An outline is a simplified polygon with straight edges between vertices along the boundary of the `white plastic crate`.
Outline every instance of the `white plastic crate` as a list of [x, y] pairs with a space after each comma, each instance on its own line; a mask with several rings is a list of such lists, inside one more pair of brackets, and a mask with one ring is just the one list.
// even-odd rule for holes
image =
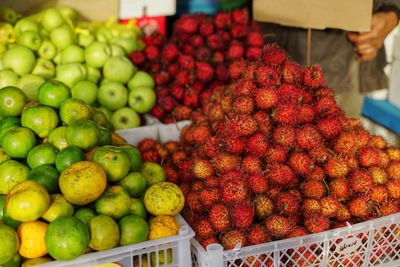
[[[143, 242], [131, 245], [124, 246], [102, 251], [85, 254], [71, 261], [54, 261], [34, 266], [47, 267], [94, 267], [97, 265], [108, 263], [115, 263], [115, 266], [132, 267], [154, 267], [163, 266], [174, 267], [191, 266], [190, 247], [190, 239], [194, 236], [194, 232], [191, 228], [181, 216], [177, 215], [176, 217], [181, 226], [178, 235]], [[159, 255], [172, 255], [172, 259], [162, 264], [159, 264]], [[145, 257], [147, 261], [147, 266], [143, 263]], [[153, 253], [153, 263], [151, 260], [151, 256]]]
[[331, 267], [369, 266], [392, 267], [400, 266], [400, 213], [356, 224], [319, 233], [300, 237], [240, 248], [238, 245], [235, 249], [224, 251], [221, 245], [217, 244], [212, 244], [208, 246], [206, 251], [193, 237], [191, 242], [192, 264], [196, 267], [220, 267], [269, 266], [273, 267], [296, 266], [300, 267], [307, 266], [323, 267], [327, 266]]

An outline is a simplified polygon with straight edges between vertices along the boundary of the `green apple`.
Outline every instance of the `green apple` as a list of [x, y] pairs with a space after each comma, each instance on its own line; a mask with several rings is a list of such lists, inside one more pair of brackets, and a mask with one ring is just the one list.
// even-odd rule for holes
[[27, 31], [40, 32], [40, 28], [38, 24], [34, 21], [28, 18], [21, 18], [14, 26], [15, 34], [17, 37], [23, 32]]
[[16, 41], [17, 44], [25, 46], [34, 51], [37, 51], [40, 47], [42, 43], [42, 38], [39, 34], [38, 32], [29, 31], [25, 31], [20, 34], [19, 35]]
[[78, 45], [85, 48], [87, 47], [96, 40], [95, 37], [95, 35], [88, 29], [82, 29], [77, 33]]
[[46, 79], [50, 79], [54, 77], [55, 75], [55, 67], [52, 61], [42, 58], [38, 58], [34, 67], [32, 71], [32, 74], [38, 75]]
[[45, 81], [46, 80], [42, 77], [38, 75], [30, 74], [29, 74], [22, 75], [17, 84], [17, 87], [21, 89], [25, 94], [29, 102], [30, 101], [37, 101], [37, 97], [38, 89]]
[[73, 29], [68, 25], [66, 24], [61, 25], [61, 26], [54, 29], [50, 32], [50, 39], [56, 47], [60, 50], [64, 49], [65, 48], [74, 43], [75, 43], [75, 33]]
[[86, 69], [82, 64], [78, 63], [66, 63], [68, 64], [63, 64], [57, 65], [56, 70], [56, 78], [54, 79], [61, 81], [71, 88], [78, 82], [86, 79]]
[[71, 45], [67, 47], [61, 52], [61, 62], [62, 64], [69, 63], [80, 63], [84, 62], [85, 59], [84, 54], [84, 49], [81, 47], [77, 45]]
[[45, 38], [42, 42], [37, 52], [40, 57], [48, 60], [52, 60], [56, 55], [57, 54], [57, 50], [55, 46], [49, 39]]
[[150, 111], [154, 106], [156, 103], [156, 95], [155, 90], [149, 87], [141, 86], [142, 87], [137, 87], [131, 90], [128, 97], [128, 103], [130, 107], [134, 110], [139, 113], [146, 113]]
[[71, 28], [75, 24], [78, 17], [78, 15], [76, 11], [72, 8], [67, 6], [62, 6], [58, 7], [58, 10], [65, 21], [70, 24]]
[[126, 56], [125, 50], [119, 45], [115, 44], [111, 43], [113, 44], [110, 44], [111, 50], [111, 54], [113, 57], [120, 56]]
[[62, 102], [62, 103], [59, 109], [59, 116], [64, 125], [69, 125], [76, 121], [84, 119], [86, 120], [91, 119], [92, 115], [92, 108], [81, 100], [73, 98], [69, 98]]
[[36, 61], [35, 55], [34, 55], [33, 51], [28, 48], [24, 46], [19, 45], [15, 45], [15, 46], [6, 51], [3, 58], [3, 62], [4, 68], [8, 68], [12, 70], [16, 73], [21, 76], [25, 74], [29, 73], [32, 71]]
[[113, 38], [112, 32], [111, 32], [110, 28], [103, 27], [98, 29], [97, 30], [95, 34], [96, 35], [96, 39], [100, 42], [107, 43], [111, 43], [111, 41]]
[[107, 60], [104, 65], [103, 70], [103, 74], [106, 79], [110, 81], [120, 82], [120, 83], [124, 84], [128, 82], [132, 77], [132, 76], [137, 70], [136, 66], [126, 57], [125, 56], [121, 56], [119, 57], [112, 57]]
[[120, 37], [115, 39], [114, 42], [114, 43], [119, 45], [124, 49], [126, 54], [129, 54], [134, 51], [138, 50], [138, 42], [137, 38], [132, 36], [133, 37]]
[[35, 135], [31, 129], [24, 127], [16, 127], [11, 129], [5, 133], [1, 141], [1, 146], [8, 155], [12, 158], [17, 158], [21, 159], [26, 157], [28, 153], [36, 144], [36, 139]]
[[87, 64], [88, 65], [96, 68], [100, 68], [104, 66], [105, 63], [111, 55], [111, 48], [105, 43], [95, 41], [85, 48], [85, 60]]
[[0, 43], [4, 44], [11, 43], [15, 42], [15, 31], [13, 25], [6, 23], [2, 22], [4, 23], [0, 23]]
[[110, 120], [112, 115], [113, 111], [110, 110], [102, 106], [101, 105], [98, 109], [102, 111], [108, 120]]
[[141, 122], [138, 113], [137, 113], [132, 109], [128, 107], [122, 107], [114, 112], [111, 116], [110, 120], [115, 130], [119, 130], [133, 128], [139, 127]]
[[100, 127], [104, 127], [112, 130], [112, 126], [104, 112], [99, 108], [93, 108], [92, 111], [92, 117], [91, 119], [96, 122], [96, 124]]
[[9, 69], [2, 69], [4, 70], [0, 70], [0, 89], [7, 86], [17, 86], [17, 85], [19, 78], [17, 74], [13, 71]]
[[102, 75], [101, 74], [100, 70], [96, 68], [86, 65], [85, 65], [87, 72], [86, 80], [90, 81], [96, 84], [98, 83]]
[[141, 171], [140, 171], [142, 175], [146, 178], [146, 183], [148, 188], [149, 187], [154, 184], [159, 182], [163, 182], [166, 181], [166, 176], [165, 172], [163, 168], [159, 163], [153, 162], [144, 162]]
[[0, 115], [5, 116], [3, 117], [12, 116], [16, 116], [20, 115], [23, 109], [23, 108], [27, 103], [27, 98], [23, 91], [20, 89], [16, 87], [12, 86], [7, 86], [9, 87], [3, 87], [0, 91]]
[[80, 81], [75, 84], [71, 89], [72, 97], [76, 99], [78, 99], [89, 105], [93, 106], [96, 102], [97, 98], [97, 94], [98, 88], [96, 84], [90, 81], [84, 80], [85, 81]]
[[14, 25], [22, 16], [22, 15], [12, 8], [8, 7], [0, 7], [0, 21], [3, 21]]
[[41, 22], [42, 25], [44, 29], [48, 30], [46, 31], [51, 31], [63, 25], [64, 24], [64, 20], [59, 11], [55, 8], [47, 8], [47, 9], [43, 11], [43, 16]]
[[59, 122], [59, 118], [57, 113], [52, 107], [44, 105], [36, 105], [38, 106], [33, 106], [25, 110], [21, 115], [21, 125], [30, 129], [34, 132], [41, 138], [47, 137], [50, 133], [52, 131], [57, 127]]
[[61, 51], [58, 51], [54, 57], [52, 61], [57, 65], [61, 64]]
[[147, 87], [154, 88], [155, 84], [153, 77], [148, 73], [144, 71], [137, 71], [130, 80], [129, 80], [127, 85], [128, 85], [129, 90], [131, 90], [136, 87], [139, 87], [143, 86]]
[[56, 80], [52, 79], [54, 80], [49, 80], [44, 83], [39, 87], [37, 96], [38, 98], [39, 103], [55, 108], [59, 108], [62, 102], [69, 98], [71, 98], [71, 92], [68, 86], [64, 83], [60, 81]]
[[100, 105], [103, 106], [108, 109], [113, 111], [121, 108], [125, 106], [128, 102], [128, 91], [124, 85], [120, 83], [116, 82], [110, 82], [108, 83], [100, 86], [100, 87], [97, 94], [97, 99]]

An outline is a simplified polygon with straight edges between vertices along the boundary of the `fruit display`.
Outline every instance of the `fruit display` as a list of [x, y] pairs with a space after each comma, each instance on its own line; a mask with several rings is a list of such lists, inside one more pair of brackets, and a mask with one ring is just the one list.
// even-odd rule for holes
[[192, 111], [200, 107], [203, 101], [207, 101], [216, 87], [229, 83], [230, 79], [231, 66], [242, 59], [256, 60], [260, 57], [264, 39], [260, 29], [257, 24], [249, 20], [249, 15], [247, 9], [236, 9], [230, 13], [226, 12], [219, 12], [213, 17], [202, 14], [184, 14], [174, 22], [172, 35], [168, 39], [157, 33], [142, 38], [146, 45], [144, 50], [130, 53], [130, 57], [133, 63], [143, 70], [147, 71], [153, 75], [156, 84], [157, 102], [150, 113], [164, 123], [168, 123], [190, 119]]
[[66, 7], [50, 7], [32, 15], [23, 17], [8, 7], [1, 12], [7, 19], [0, 23], [0, 88], [8, 86], [17, 86], [23, 91], [29, 101], [38, 101], [37, 91], [40, 85], [49, 80], [61, 81], [70, 88], [68, 97], [79, 99], [91, 106], [101, 108], [108, 117], [115, 129], [121, 129], [137, 127], [141, 125], [141, 115], [149, 112], [156, 103], [156, 97], [153, 78], [147, 73], [139, 70], [128, 57], [130, 53], [143, 49], [144, 45], [140, 38], [140, 29], [133, 24], [122, 25], [113, 20], [102, 22], [88, 22], [80, 18], [74, 9]]
[[[175, 217], [184, 207], [184, 194], [177, 185], [166, 181], [165, 170], [157, 163], [144, 161], [138, 148], [126, 142], [121, 136], [107, 128], [109, 122], [103, 113], [97, 114], [98, 110], [78, 99], [70, 97], [70, 89], [62, 82], [55, 80], [48, 80], [38, 87], [38, 102], [29, 102], [23, 91], [17, 87], [7, 86], [0, 89], [0, 114], [4, 117], [0, 121], [0, 232], [0, 266], [24, 266], [56, 260], [68, 261], [90, 252], [107, 250], [113, 248], [171, 236], [178, 235], [181, 225]], [[164, 258], [164, 251], [159, 255], [153, 252], [149, 260], [152, 266], [162, 262], [172, 262], [172, 250], [168, 249]]]
[[[399, 212], [399, 186], [400, 148], [389, 145], [383, 137], [369, 133], [358, 119], [348, 118], [336, 103], [333, 90], [325, 85], [324, 74], [318, 65], [304, 67], [291, 60], [283, 49], [274, 44], [267, 44], [262, 47], [262, 54], [257, 61], [240, 60], [230, 66], [230, 84], [216, 88], [208, 100], [202, 102], [201, 112], [192, 112], [192, 124], [182, 129], [179, 141], [170, 141], [163, 144], [153, 139], [142, 140], [138, 145], [144, 159], [163, 164], [168, 180], [178, 184], [184, 193], [186, 200], [182, 215], [195, 230], [197, 240], [205, 247], [212, 243], [221, 243], [225, 250], [233, 249], [238, 243], [241, 247], [317, 233]], [[306, 260], [311, 264], [318, 259], [313, 256]], [[302, 261], [304, 255], [298, 255], [298, 264]], [[317, 255], [323, 251], [316, 249], [313, 253]]]

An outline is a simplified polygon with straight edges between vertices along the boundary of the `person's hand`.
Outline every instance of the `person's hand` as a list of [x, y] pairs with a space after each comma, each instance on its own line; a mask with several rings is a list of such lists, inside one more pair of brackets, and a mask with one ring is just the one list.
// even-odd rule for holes
[[377, 56], [378, 50], [384, 45], [384, 41], [387, 35], [396, 27], [398, 23], [398, 19], [395, 12], [378, 12], [373, 14], [371, 22], [371, 31], [362, 33], [348, 33], [348, 39], [354, 44], [355, 50], [358, 54], [359, 60], [364, 61], [369, 61], [373, 59]]

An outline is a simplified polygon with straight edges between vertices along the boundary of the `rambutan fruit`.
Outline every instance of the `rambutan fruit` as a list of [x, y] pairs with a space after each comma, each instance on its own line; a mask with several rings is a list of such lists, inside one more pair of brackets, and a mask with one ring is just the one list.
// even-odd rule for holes
[[199, 26], [199, 33], [204, 37], [206, 37], [213, 34], [215, 29], [214, 28], [213, 22], [208, 20], [205, 20], [201, 22]]
[[234, 99], [232, 107], [234, 112], [238, 114], [249, 114], [253, 112], [255, 108], [255, 104], [253, 99], [254, 98], [248, 95], [239, 95], [238, 97]]
[[182, 181], [189, 181], [193, 179], [194, 177], [192, 169], [192, 164], [191, 160], [181, 160], [183, 161], [179, 161], [178, 164], [176, 164], [179, 171], [180, 177], [181, 180], [182, 178]]
[[176, 121], [189, 120], [191, 117], [192, 113], [192, 109], [186, 106], [182, 105], [179, 105], [175, 107], [172, 112], [172, 115], [175, 120]]
[[293, 104], [287, 104], [279, 103], [275, 108], [272, 113], [271, 115], [273, 120], [277, 123], [293, 125], [297, 122], [297, 109], [295, 105]]
[[156, 61], [160, 56], [160, 52], [158, 48], [159, 47], [157, 47], [153, 45], [149, 45], [151, 46], [146, 46], [146, 49], [145, 47], [144, 52], [148, 60], [152, 61]]
[[365, 147], [368, 145], [370, 138], [371, 135], [370, 132], [365, 129], [361, 126], [354, 129], [353, 130], [357, 137], [356, 140], [356, 146], [358, 149], [364, 147]]
[[390, 159], [388, 154], [383, 150], [377, 150], [377, 151], [379, 155], [379, 167], [384, 168], [385, 168], [389, 165]]
[[329, 156], [327, 161], [325, 165], [325, 171], [328, 176], [333, 178], [338, 177], [346, 177], [349, 172], [349, 168], [347, 164], [343, 158], [339, 157], [337, 157]]
[[350, 198], [351, 194], [349, 183], [348, 179], [347, 179], [343, 177], [336, 177], [338, 178], [333, 178], [329, 183], [329, 189], [330, 195], [334, 196], [335, 197], [340, 201], [346, 201]]
[[321, 144], [314, 147], [309, 150], [308, 153], [310, 157], [314, 162], [322, 164], [325, 163], [328, 158], [329, 154], [328, 148]]
[[203, 144], [208, 140], [211, 138], [211, 132], [209, 127], [204, 125], [194, 125], [191, 129], [192, 136], [193, 140], [194, 143], [199, 144]]
[[272, 128], [272, 123], [268, 114], [268, 113], [262, 111], [258, 111], [254, 113], [253, 114], [253, 115], [257, 122], [259, 126], [259, 132], [266, 134], [270, 134], [270, 132]]
[[308, 233], [306, 229], [302, 226], [295, 226], [290, 232], [287, 236], [287, 238], [292, 238], [308, 235]]
[[148, 150], [155, 149], [158, 143], [158, 141], [154, 139], [150, 138], [147, 138], [143, 139], [139, 142], [137, 147], [141, 153], [144, 151]]
[[351, 214], [349, 210], [345, 205], [341, 204], [339, 204], [339, 207], [336, 213], [335, 218], [337, 221], [341, 222], [345, 222], [350, 220], [351, 218]]
[[303, 149], [308, 150], [321, 145], [323, 144], [322, 138], [320, 134], [316, 128], [313, 125], [309, 124], [305, 124], [298, 129], [297, 128], [296, 135], [296, 142], [297, 146]]
[[274, 140], [275, 144], [280, 145], [286, 147], [292, 147], [294, 144], [296, 136], [296, 131], [293, 126], [285, 125], [277, 125], [274, 130], [272, 136], [273, 142]]
[[237, 170], [233, 170], [225, 173], [220, 173], [219, 176], [220, 183], [221, 185], [232, 180], [238, 180], [242, 181], [246, 178], [245, 177], [242, 171]]
[[242, 203], [248, 199], [249, 195], [247, 187], [245, 183], [241, 180], [230, 180], [220, 185], [221, 189], [221, 191], [222, 199], [224, 203]]
[[204, 82], [208, 82], [213, 79], [214, 75], [214, 70], [213, 68], [209, 63], [205, 62], [197, 62], [196, 65], [196, 76], [198, 80]]
[[248, 237], [249, 245], [263, 244], [264, 243], [271, 241], [271, 238], [267, 232], [267, 230], [265, 226], [260, 224], [253, 224], [248, 231]]
[[280, 239], [285, 238], [290, 232], [293, 228], [294, 227], [291, 223], [289, 219], [282, 215], [275, 214], [268, 216], [265, 221], [265, 225], [268, 233], [271, 235]]
[[199, 96], [197, 92], [193, 90], [189, 89], [185, 91], [184, 99], [183, 100], [183, 104], [186, 106], [193, 107], [197, 107], [199, 103]]
[[246, 51], [245, 52], [245, 56], [246, 60], [251, 61], [256, 61], [261, 57], [262, 53], [262, 48], [260, 47], [248, 47]]
[[263, 54], [262, 61], [266, 64], [273, 66], [279, 66], [283, 64], [286, 60], [288, 56], [287, 55], [286, 51], [276, 43], [268, 43], [264, 45], [263, 50]]
[[255, 103], [258, 109], [264, 110], [274, 108], [277, 104], [279, 100], [279, 98], [277, 93], [275, 89], [269, 88], [260, 88], [255, 90], [255, 96], [254, 94]]
[[[180, 162], [187, 159], [187, 155], [185, 151], [181, 149], [178, 149], [172, 153], [171, 158], [173, 163], [177, 166], [178, 166]], [[190, 165], [191, 167], [191, 164]]]
[[178, 184], [179, 180], [179, 176], [177, 171], [174, 167], [166, 165], [163, 165], [164, 171], [166, 175], [166, 180], [173, 183]]
[[247, 204], [239, 204], [232, 208], [230, 214], [232, 225], [239, 228], [249, 228], [253, 222], [255, 213], [253, 207]]
[[237, 169], [240, 167], [241, 159], [240, 157], [234, 154], [226, 153], [221, 153], [217, 154], [213, 162], [215, 167], [218, 171], [222, 173]]
[[338, 120], [334, 117], [325, 117], [327, 118], [322, 118], [317, 121], [317, 129], [322, 133], [324, 137], [329, 138], [327, 139], [336, 138], [340, 134], [342, 130], [342, 126]]
[[313, 180], [324, 181], [326, 177], [326, 176], [325, 172], [323, 168], [317, 165], [315, 165], [310, 172], [305, 178], [307, 180]]
[[281, 77], [279, 73], [273, 68], [265, 65], [261, 65], [256, 69], [255, 74], [255, 78], [257, 82], [260, 87], [273, 88], [275, 88], [280, 85], [281, 81]]
[[262, 160], [263, 159], [256, 156], [249, 154], [242, 158], [241, 166], [241, 170], [249, 174], [260, 174], [265, 170], [264, 165]]
[[256, 120], [253, 115], [247, 114], [237, 114], [239, 115], [235, 115], [232, 119], [233, 125], [231, 126], [235, 126], [231, 129], [229, 129], [233, 136], [249, 136], [255, 133], [258, 129], [258, 124]]
[[156, 105], [151, 109], [150, 113], [151, 115], [157, 118], [162, 118], [165, 114], [165, 109], [158, 105]]
[[296, 180], [293, 172], [291, 168], [287, 165], [280, 163], [274, 163], [269, 166], [269, 171], [267, 174], [268, 179], [274, 184], [281, 186], [287, 186], [291, 183]]
[[148, 150], [141, 152], [142, 157], [144, 162], [157, 162], [157, 164], [161, 160], [157, 150], [155, 149], [152, 149]]
[[400, 211], [399, 207], [399, 203], [396, 201], [386, 201], [381, 203], [380, 203], [378, 207], [379, 211], [381, 216], [386, 216], [397, 213]]
[[381, 203], [386, 200], [387, 200], [389, 196], [388, 191], [386, 186], [382, 185], [376, 185], [375, 187], [374, 185], [368, 193], [370, 197], [370, 199], [376, 203]]
[[400, 148], [398, 147], [389, 146], [386, 150], [386, 152], [388, 155], [390, 160], [394, 160], [396, 161], [400, 160]]
[[264, 39], [261, 33], [261, 32], [256, 31], [252, 31], [248, 33], [246, 37], [246, 42], [247, 46], [252, 47], [262, 47], [264, 44]]
[[242, 75], [247, 66], [247, 63], [243, 60], [238, 60], [230, 63], [228, 69], [228, 73], [231, 80], [238, 80]]
[[321, 215], [328, 218], [335, 217], [339, 208], [340, 203], [339, 203], [338, 199], [333, 196], [326, 196], [320, 199], [321, 211]]
[[249, 15], [247, 9], [243, 8], [237, 8], [239, 9], [234, 9], [231, 13], [231, 17], [234, 24], [236, 23], [238, 24], [247, 25], [249, 22]]
[[308, 181], [304, 181], [301, 185], [301, 190], [303, 194], [304, 197], [309, 198], [320, 199], [325, 196], [326, 192], [325, 186], [323, 182], [322, 181], [314, 180], [306, 180]]
[[197, 31], [198, 27], [198, 23], [196, 19], [194, 17], [190, 16], [183, 16], [179, 18], [179, 20], [174, 23], [174, 30], [177, 31], [181, 31], [188, 34], [193, 34]]
[[372, 189], [373, 183], [373, 179], [369, 172], [365, 170], [359, 169], [353, 172], [350, 176], [349, 180], [350, 186], [353, 192], [358, 193], [364, 193]]
[[214, 235], [215, 236], [211, 236], [207, 238], [200, 240], [199, 239], [201, 246], [202, 244], [203, 248], [207, 249], [207, 247], [209, 244], [220, 243], [220, 240]]
[[315, 114], [314, 110], [312, 106], [308, 104], [302, 104], [304, 105], [299, 105], [297, 108], [297, 113], [296, 117], [299, 124], [312, 123], [314, 119], [315, 115]]
[[386, 171], [390, 179], [399, 180], [400, 180], [400, 161], [395, 160], [391, 160], [389, 164], [386, 169]]
[[255, 217], [258, 219], [264, 219], [272, 214], [274, 210], [274, 205], [272, 200], [264, 194], [259, 194], [254, 197], [253, 204], [255, 213]]
[[362, 167], [368, 167], [375, 166], [379, 165], [379, 155], [376, 148], [368, 147], [362, 147], [358, 150], [359, 156], [359, 162]]
[[269, 147], [269, 144], [267, 136], [263, 133], [257, 132], [248, 138], [246, 145], [246, 149], [250, 155], [257, 156], [255, 157], [260, 157], [264, 156], [267, 151]]
[[268, 183], [267, 179], [264, 175], [256, 174], [252, 174], [247, 177], [249, 189], [254, 193], [259, 194], [264, 193], [267, 191], [268, 187]]
[[272, 184], [272, 185], [267, 191], [266, 195], [268, 195], [268, 197], [274, 201], [276, 201], [277, 197], [283, 192], [284, 188], [278, 185], [276, 185]]
[[373, 205], [370, 199], [366, 196], [358, 196], [353, 198], [347, 203], [347, 207], [351, 215], [363, 219], [365, 219], [372, 215], [373, 211]]
[[210, 161], [203, 159], [193, 159], [193, 163], [192, 165], [193, 169], [193, 173], [196, 178], [201, 179], [205, 179], [213, 175], [214, 173], [214, 169]]
[[192, 182], [190, 186], [191, 190], [191, 191], [195, 191], [198, 192], [202, 190], [203, 188], [204, 190], [204, 185], [203, 181], [197, 180], [196, 180]]
[[295, 173], [297, 173], [301, 175], [306, 175], [310, 173], [313, 168], [313, 164], [310, 158], [306, 153], [302, 152], [292, 152], [290, 156], [289, 157], [289, 165]]
[[315, 103], [314, 106], [316, 113], [317, 114], [322, 117], [332, 115], [332, 116], [339, 113], [340, 111], [340, 109], [337, 104], [334, 98], [335, 97], [328, 96], [325, 96], [318, 98]]
[[245, 233], [239, 230], [235, 229], [233, 230], [231, 230], [224, 233], [221, 238], [222, 244], [225, 250], [229, 250], [235, 248], [237, 244], [238, 245], [241, 247], [243, 247], [247, 245], [247, 239]]
[[244, 57], [245, 53], [245, 49], [243, 45], [239, 43], [234, 43], [229, 45], [225, 55], [225, 58], [230, 61], [232, 61], [240, 59]]
[[371, 135], [369, 142], [371, 146], [376, 148], [382, 150], [386, 149], [388, 144], [387, 145], [387, 141], [384, 137], [376, 135]]
[[230, 223], [229, 210], [225, 205], [221, 204], [216, 204], [212, 206], [211, 207], [208, 215], [210, 221], [214, 228], [218, 231], [223, 231], [229, 228], [230, 227]]
[[280, 102], [287, 104], [292, 104], [296, 105], [302, 103], [302, 98], [304, 90], [299, 88], [297, 85], [286, 83], [282, 83], [277, 90], [278, 96], [279, 94]]
[[356, 138], [357, 138], [354, 132], [348, 131], [343, 131], [335, 141], [335, 142], [333, 146], [333, 150], [337, 153], [341, 155], [353, 155], [356, 151]]
[[204, 208], [199, 198], [198, 193], [199, 192], [194, 191], [190, 191], [187, 195], [185, 199], [185, 206], [187, 206], [193, 213], [197, 214], [201, 214], [204, 210]]
[[295, 214], [299, 211], [300, 205], [298, 198], [296, 196], [289, 192], [284, 192], [278, 196], [276, 200], [276, 207], [279, 213], [285, 215], [290, 215]]
[[373, 179], [373, 183], [377, 185], [383, 185], [387, 182], [388, 178], [386, 171], [382, 168], [374, 166], [367, 168]]
[[316, 214], [312, 214], [304, 220], [304, 225], [308, 232], [312, 233], [316, 233], [325, 231], [329, 229], [330, 227], [330, 219], [322, 215]]
[[320, 87], [325, 84], [326, 81], [320, 65], [312, 65], [305, 68], [303, 74], [303, 84], [314, 90], [319, 88]]
[[214, 24], [217, 29], [230, 29], [232, 22], [231, 16], [226, 12], [218, 12], [214, 17]]
[[400, 180], [392, 180], [394, 179], [387, 181], [386, 185], [388, 192], [389, 197], [393, 199], [400, 199]]
[[213, 227], [210, 221], [206, 218], [200, 218], [196, 221], [195, 228], [196, 238], [199, 239], [205, 239], [209, 237], [214, 236], [215, 234]]
[[286, 162], [287, 155], [289, 150], [286, 146], [277, 145], [269, 147], [264, 157], [265, 161], [268, 162], [278, 162], [282, 163]]
[[313, 214], [320, 214], [321, 210], [321, 206], [319, 200], [310, 198], [305, 198], [302, 203], [300, 209], [303, 216], [303, 217], [307, 218], [311, 216]]
[[282, 79], [287, 83], [296, 84], [302, 82], [303, 78], [303, 69], [301, 65], [296, 62], [292, 60], [286, 60], [284, 64], [283, 63], [282, 74]]
[[179, 50], [175, 43], [168, 43], [164, 45], [163, 46], [161, 53], [161, 56], [162, 62], [168, 63], [169, 62], [173, 62], [171, 61], [175, 60], [179, 53]]
[[146, 62], [146, 58], [145, 54], [141, 51], [134, 51], [129, 54], [129, 56], [130, 60], [135, 64], [133, 65], [140, 66], [144, 66]]

